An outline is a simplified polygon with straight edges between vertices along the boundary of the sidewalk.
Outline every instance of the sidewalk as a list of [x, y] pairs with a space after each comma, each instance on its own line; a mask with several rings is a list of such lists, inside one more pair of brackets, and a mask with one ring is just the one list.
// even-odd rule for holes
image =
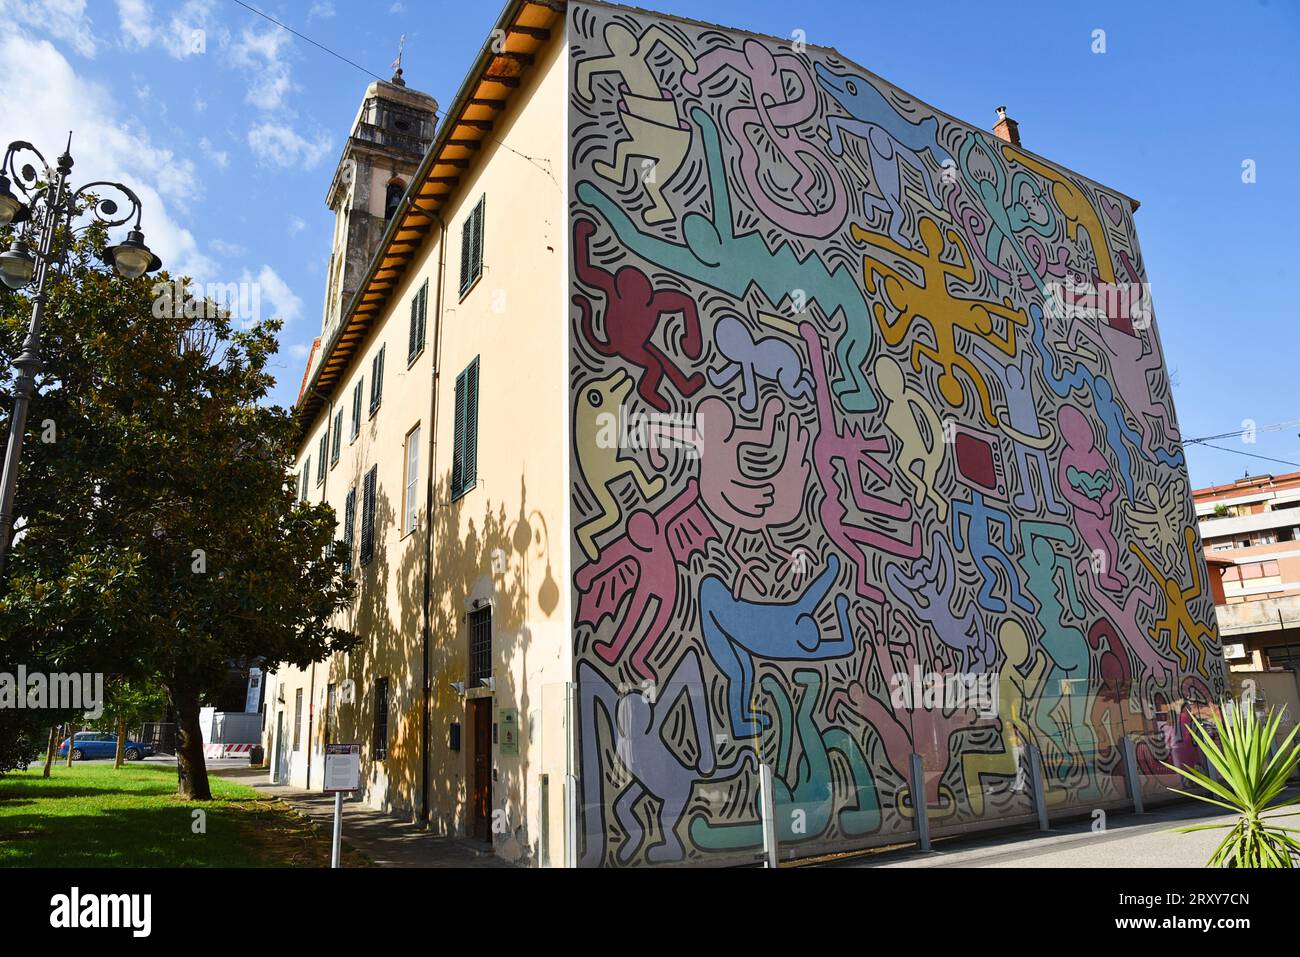
[[[487, 845], [460, 839], [437, 836], [420, 826], [344, 799], [342, 837], [344, 843], [363, 854], [379, 866], [409, 868], [509, 868], [513, 866], [492, 853]], [[245, 784], [276, 798], [324, 828], [327, 834], [331, 833], [334, 813], [334, 797], [323, 793], [267, 783], [266, 769], [252, 769], [243, 765], [238, 767], [222, 767], [210, 769], [213, 774]]]

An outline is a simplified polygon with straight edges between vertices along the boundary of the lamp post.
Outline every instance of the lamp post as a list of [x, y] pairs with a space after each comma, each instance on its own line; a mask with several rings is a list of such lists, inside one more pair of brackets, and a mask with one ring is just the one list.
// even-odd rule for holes
[[[10, 427], [0, 487], [0, 578], [3, 574], [12, 537], [17, 474], [23, 446], [29, 404], [42, 363], [40, 358], [41, 328], [48, 297], [47, 280], [52, 270], [65, 265], [73, 221], [87, 211], [104, 227], [122, 226], [134, 217], [135, 221], [124, 242], [106, 248], [103, 260], [128, 280], [161, 268], [161, 262], [146, 245], [140, 227], [142, 208], [138, 195], [121, 183], [99, 181], [74, 189], [68, 184], [74, 161], [70, 154], [71, 133], [66, 147], [53, 169], [33, 145], [24, 141], [11, 142], [0, 165], [0, 227], [13, 225], [19, 229], [8, 251], [0, 254], [0, 281], [15, 291], [35, 282], [30, 323], [21, 354], [12, 363], [17, 371]], [[122, 206], [114, 199], [100, 199], [90, 191], [101, 187], [116, 191], [127, 199], [126, 212], [119, 215]], [[27, 152], [39, 161], [44, 176], [29, 162], [18, 168], [18, 158]]]

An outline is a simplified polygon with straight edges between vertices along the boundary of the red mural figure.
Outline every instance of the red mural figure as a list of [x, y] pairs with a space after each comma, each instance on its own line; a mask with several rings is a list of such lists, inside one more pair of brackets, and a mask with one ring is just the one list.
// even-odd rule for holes
[[709, 541], [719, 538], [713, 524], [700, 507], [697, 480], [690, 479], [682, 492], [655, 514], [639, 509], [628, 518], [625, 536], [603, 549], [599, 561], [585, 565], [575, 574], [575, 584], [580, 594], [576, 623], [598, 627], [604, 618], [616, 619], [622, 609], [622, 620], [610, 641], [594, 643], [594, 651], [605, 662], [614, 665], [638, 630], [652, 598], [656, 603], [655, 613], [631, 652], [634, 671], [648, 679], [658, 679], [648, 660], [673, 616], [677, 600], [677, 565], [688, 565], [693, 555], [704, 552]]
[[703, 345], [696, 303], [686, 293], [674, 289], [654, 290], [649, 278], [635, 266], [625, 265], [612, 275], [590, 261], [590, 240], [597, 227], [591, 219], [577, 218], [574, 227], [574, 265], [579, 281], [603, 294], [606, 300], [603, 341], [595, 332], [592, 303], [585, 294], [575, 293], [572, 300], [581, 312], [581, 328], [584, 339], [601, 357], [622, 359], [641, 370], [637, 390], [641, 398], [654, 409], [666, 413], [670, 405], [660, 390], [665, 375], [685, 398], [691, 396], [705, 384], [702, 372], [687, 376], [653, 340], [660, 319], [667, 314], [682, 313], [685, 329], [678, 346], [681, 353], [691, 360], [700, 358]]
[[858, 594], [877, 603], [884, 602], [884, 592], [869, 581], [865, 548], [870, 547], [905, 558], [917, 558], [921, 552], [921, 531], [919, 522], [911, 521], [910, 542], [849, 522], [836, 477], [836, 462], [841, 466], [854, 505], [864, 513], [906, 522], [912, 519], [913, 511], [909, 500], [894, 502], [867, 492], [863, 484], [862, 469], [866, 468], [884, 485], [892, 483], [889, 468], [872, 456], [890, 457], [891, 451], [888, 438], [884, 435], [868, 438], [855, 427], [846, 425], [842, 432], [836, 425], [819, 334], [811, 323], [800, 323], [800, 332], [809, 350], [809, 360], [814, 379], [819, 426], [813, 445], [813, 460], [824, 492], [819, 509], [820, 521], [827, 535], [856, 567], [855, 587]]

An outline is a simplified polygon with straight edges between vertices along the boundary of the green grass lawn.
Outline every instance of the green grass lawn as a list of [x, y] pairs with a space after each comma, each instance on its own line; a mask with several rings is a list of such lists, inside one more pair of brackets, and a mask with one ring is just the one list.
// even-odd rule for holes
[[[40, 766], [0, 777], [0, 867], [184, 867], [329, 866], [330, 838], [325, 831], [278, 802], [245, 785], [210, 775], [212, 802], [183, 802], [176, 797], [176, 768], [171, 765], [134, 763], [115, 770], [111, 764], [76, 764], [69, 768], [57, 762], [49, 779], [42, 778]], [[194, 833], [193, 811], [206, 813], [206, 833]], [[365, 865], [364, 859], [345, 848], [345, 866]]]

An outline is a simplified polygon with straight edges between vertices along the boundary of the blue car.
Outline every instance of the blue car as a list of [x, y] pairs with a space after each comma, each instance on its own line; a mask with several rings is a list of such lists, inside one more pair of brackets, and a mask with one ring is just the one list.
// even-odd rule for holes
[[[109, 733], [89, 732], [78, 732], [72, 740], [72, 760], [78, 760], [115, 757], [116, 753], [117, 735]], [[125, 760], [136, 761], [153, 754], [152, 748], [147, 745], [127, 740], [125, 744]], [[60, 746], [59, 757], [67, 757], [70, 738], [65, 738]]]

